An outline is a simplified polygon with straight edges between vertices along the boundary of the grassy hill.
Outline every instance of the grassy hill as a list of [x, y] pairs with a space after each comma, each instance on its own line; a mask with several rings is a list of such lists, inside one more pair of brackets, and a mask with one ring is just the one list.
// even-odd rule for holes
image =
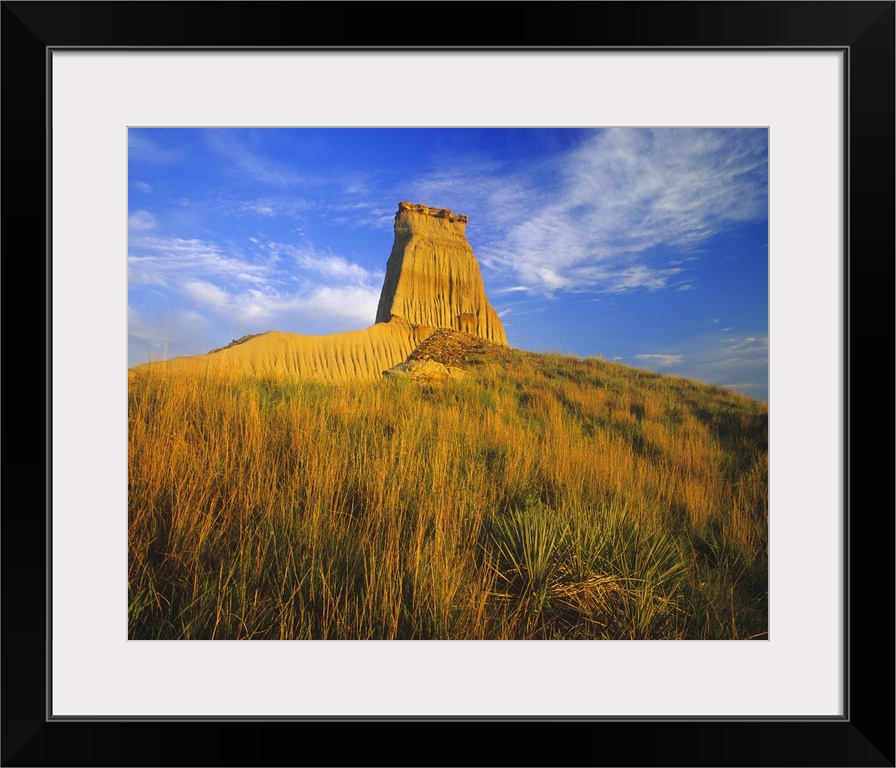
[[767, 406], [716, 387], [593, 359], [521, 352], [454, 333], [438, 334], [414, 354], [464, 369], [465, 377], [430, 383], [390, 376], [374, 383], [327, 384], [224, 374], [174, 375], [159, 364], [129, 383], [129, 636], [133, 639], [727, 639], [768, 638]]

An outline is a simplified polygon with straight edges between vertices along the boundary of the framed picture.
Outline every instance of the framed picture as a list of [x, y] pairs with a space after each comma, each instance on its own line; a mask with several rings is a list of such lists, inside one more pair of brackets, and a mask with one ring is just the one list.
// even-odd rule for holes
[[[395, 755], [377, 730], [375, 741], [341, 739], [296, 761], [334, 764], [471, 763], [670, 765], [893, 765], [893, 666], [875, 639], [892, 621], [892, 517], [874, 511], [892, 467], [849, 439], [860, 423], [880, 423], [880, 400], [857, 394], [877, 356], [861, 344], [881, 327], [892, 328], [894, 3], [592, 3], [519, 6], [519, 21], [545, 43], [534, 47], [326, 46], [286, 22], [294, 4], [217, 4], [209, 27], [204, 3], [3, 3], [3, 86], [8, 160], [4, 162], [7, 234], [47, 230], [47, 411], [47, 516], [6, 515], [4, 765], [259, 764], [257, 731], [280, 740], [280, 724], [306, 728], [312, 739], [330, 724], [390, 726], [490, 722], [537, 728], [471, 755], [471, 745], [453, 739], [435, 755]], [[769, 273], [770, 639], [757, 642], [408, 642], [151, 643], [128, 641], [126, 610], [126, 422], [125, 418], [127, 147], [128, 126], [244, 126], [636, 126], [763, 127], [769, 134]], [[407, 6], [352, 6], [359, 24]], [[336, 25], [346, 7], [312, 6]], [[414, 7], [416, 24], [446, 12]]]

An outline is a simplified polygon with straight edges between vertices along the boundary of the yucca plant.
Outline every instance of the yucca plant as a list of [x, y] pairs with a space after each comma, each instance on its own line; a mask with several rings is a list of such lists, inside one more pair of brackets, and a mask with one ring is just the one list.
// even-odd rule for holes
[[544, 622], [544, 614], [550, 607], [555, 591], [562, 585], [569, 548], [568, 530], [554, 510], [530, 496], [522, 507], [514, 508], [496, 517], [491, 528], [490, 543], [494, 566], [505, 589], [504, 598], [510, 600], [510, 612], [529, 637]]
[[492, 532], [492, 538], [502, 574], [506, 582], [522, 594], [537, 596], [546, 596], [551, 586], [560, 580], [561, 566], [568, 548], [567, 531], [554, 511], [530, 497], [523, 508], [517, 508], [497, 517]]

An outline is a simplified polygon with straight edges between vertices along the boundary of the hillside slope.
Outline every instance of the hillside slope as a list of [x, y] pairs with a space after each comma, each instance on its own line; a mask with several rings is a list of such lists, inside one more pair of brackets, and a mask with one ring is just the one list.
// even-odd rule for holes
[[[285, 375], [170, 376], [159, 365], [129, 384], [129, 638], [212, 639], [761, 639], [768, 638], [768, 407], [723, 389], [603, 361], [522, 352], [453, 330], [431, 333], [412, 355], [464, 370], [464, 377], [424, 383], [399, 377], [325, 384]], [[226, 350], [236, 354], [256, 340]]]

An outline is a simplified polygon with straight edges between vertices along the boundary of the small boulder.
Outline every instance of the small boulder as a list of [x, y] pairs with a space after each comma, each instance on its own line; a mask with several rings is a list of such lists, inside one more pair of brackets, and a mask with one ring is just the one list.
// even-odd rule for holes
[[442, 381], [449, 378], [458, 379], [465, 375], [463, 370], [454, 366], [449, 366], [430, 359], [422, 359], [418, 360], [407, 360], [383, 372], [383, 376], [405, 376], [420, 381]]

